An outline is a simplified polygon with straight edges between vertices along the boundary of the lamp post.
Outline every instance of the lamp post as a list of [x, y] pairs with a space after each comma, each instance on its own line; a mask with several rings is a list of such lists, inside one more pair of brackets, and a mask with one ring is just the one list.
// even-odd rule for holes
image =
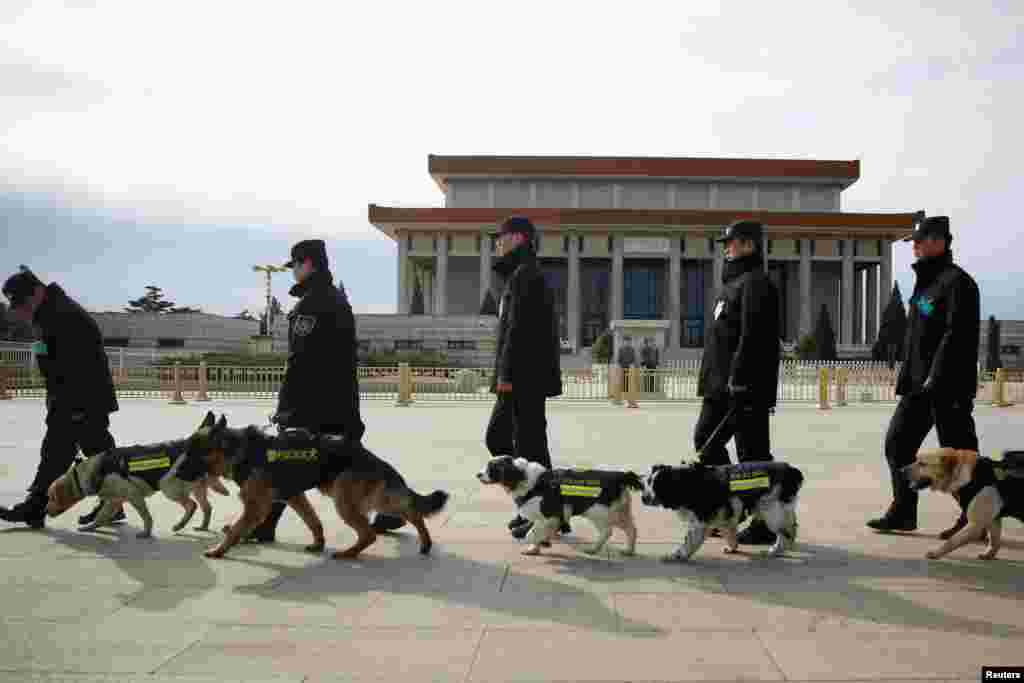
[[289, 270], [288, 268], [267, 264], [269, 265], [253, 265], [253, 272], [265, 272], [266, 276], [266, 303], [267, 301], [266, 323], [267, 337], [273, 338], [271, 295], [271, 278], [273, 273], [278, 272], [285, 272]]

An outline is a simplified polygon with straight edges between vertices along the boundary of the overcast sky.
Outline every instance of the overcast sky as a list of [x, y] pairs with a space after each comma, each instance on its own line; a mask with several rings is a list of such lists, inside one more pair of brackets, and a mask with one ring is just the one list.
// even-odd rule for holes
[[[1024, 54], [1024, 3], [910, 2], [528, 2], [334, 3], [316, 2], [3, 2], [0, 7], [0, 234], [4, 276], [26, 262], [46, 280], [57, 280], [91, 310], [117, 310], [155, 283], [175, 302], [226, 315], [263, 308], [263, 282], [250, 266], [285, 261], [292, 241], [310, 236], [328, 239], [331, 262], [359, 313], [395, 311], [395, 247], [366, 221], [367, 203], [443, 206], [443, 197], [427, 174], [427, 154], [548, 154], [862, 159], [862, 179], [843, 194], [843, 210], [949, 214], [957, 259], [980, 282], [983, 314], [1024, 320], [1018, 286], [1024, 266], [1020, 219]], [[894, 270], [906, 298], [912, 285], [908, 244], [894, 248]], [[274, 292], [288, 309], [288, 274], [275, 276]]]

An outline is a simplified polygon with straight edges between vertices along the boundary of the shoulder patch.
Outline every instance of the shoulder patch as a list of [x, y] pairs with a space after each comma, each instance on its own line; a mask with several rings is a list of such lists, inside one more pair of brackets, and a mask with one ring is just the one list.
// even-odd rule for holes
[[293, 331], [296, 336], [304, 336], [310, 334], [314, 329], [316, 322], [316, 317], [309, 315], [297, 315], [295, 319]]

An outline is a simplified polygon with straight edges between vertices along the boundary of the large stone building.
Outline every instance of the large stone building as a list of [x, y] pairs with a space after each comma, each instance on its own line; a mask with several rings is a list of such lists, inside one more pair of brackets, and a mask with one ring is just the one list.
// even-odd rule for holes
[[103, 333], [105, 346], [112, 347], [158, 349], [188, 351], [215, 351], [236, 352], [246, 350], [249, 339], [259, 332], [259, 322], [203, 313], [159, 314], [155, 313], [105, 312], [90, 312]]
[[495, 226], [512, 213], [529, 216], [540, 230], [540, 264], [555, 293], [562, 335], [574, 350], [589, 346], [604, 329], [650, 328], [673, 357], [702, 347], [724, 261], [722, 251], [713, 241], [725, 225], [739, 218], [755, 218], [767, 226], [767, 268], [782, 292], [781, 323], [785, 342], [810, 334], [822, 305], [831, 313], [841, 351], [863, 354], [874, 340], [892, 282], [892, 242], [908, 235], [920, 213], [850, 213], [841, 211], [841, 193], [860, 177], [859, 161], [682, 158], [516, 157], [431, 156], [427, 168], [446, 200], [443, 208], [404, 208], [369, 205], [369, 222], [398, 243], [398, 315], [408, 315], [414, 296], [422, 296], [425, 315], [468, 316], [478, 314], [486, 291], [497, 286], [492, 268]]

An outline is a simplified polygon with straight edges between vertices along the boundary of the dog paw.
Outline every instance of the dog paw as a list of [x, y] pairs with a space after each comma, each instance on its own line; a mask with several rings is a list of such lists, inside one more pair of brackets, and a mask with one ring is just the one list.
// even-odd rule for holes
[[726, 554], [728, 554], [737, 553], [739, 549], [738, 546], [734, 547], [728, 546], [729, 545], [722, 547], [722, 552]]
[[83, 532], [89, 532], [97, 530], [101, 525], [94, 522], [89, 524], [80, 526], [78, 527], [78, 531]]
[[687, 558], [681, 554], [677, 553], [671, 553], [661, 557], [661, 562], [672, 563], [679, 563], [686, 562]]
[[431, 545], [425, 545], [420, 547], [419, 553], [422, 555], [429, 555], [432, 547]]
[[600, 552], [602, 546], [596, 546], [590, 545], [592, 546], [586, 546], [581, 549], [586, 554], [591, 555], [595, 555]]
[[332, 558], [338, 560], [343, 560], [354, 559], [358, 556], [358, 552], [354, 552], [350, 550], [344, 551], [337, 551], [332, 554]]
[[631, 557], [636, 555], [635, 549], [631, 548], [620, 549], [619, 553], [623, 556]]
[[172, 527], [172, 531], [175, 532], [179, 532], [185, 527], [185, 523], [178, 523], [173, 526]]
[[943, 553], [938, 550], [930, 550], [925, 553], [926, 559], [938, 559], [942, 557]]
[[996, 557], [997, 551], [985, 551], [987, 552], [980, 553], [977, 557], [982, 560], [992, 560]]
[[227, 550], [219, 547], [214, 548], [204, 552], [205, 557], [215, 559], [223, 558]]
[[201, 531], [210, 531], [210, 528], [208, 524], [205, 524], [194, 527], [194, 530]]
[[308, 545], [303, 548], [307, 552], [317, 554], [322, 552], [325, 548], [325, 541], [320, 541]]
[[520, 552], [522, 555], [533, 556], [540, 554], [540, 549], [539, 545], [532, 545]]
[[141, 539], [152, 538], [152, 534], [151, 530], [144, 530], [139, 531], [136, 535], [136, 537]]

